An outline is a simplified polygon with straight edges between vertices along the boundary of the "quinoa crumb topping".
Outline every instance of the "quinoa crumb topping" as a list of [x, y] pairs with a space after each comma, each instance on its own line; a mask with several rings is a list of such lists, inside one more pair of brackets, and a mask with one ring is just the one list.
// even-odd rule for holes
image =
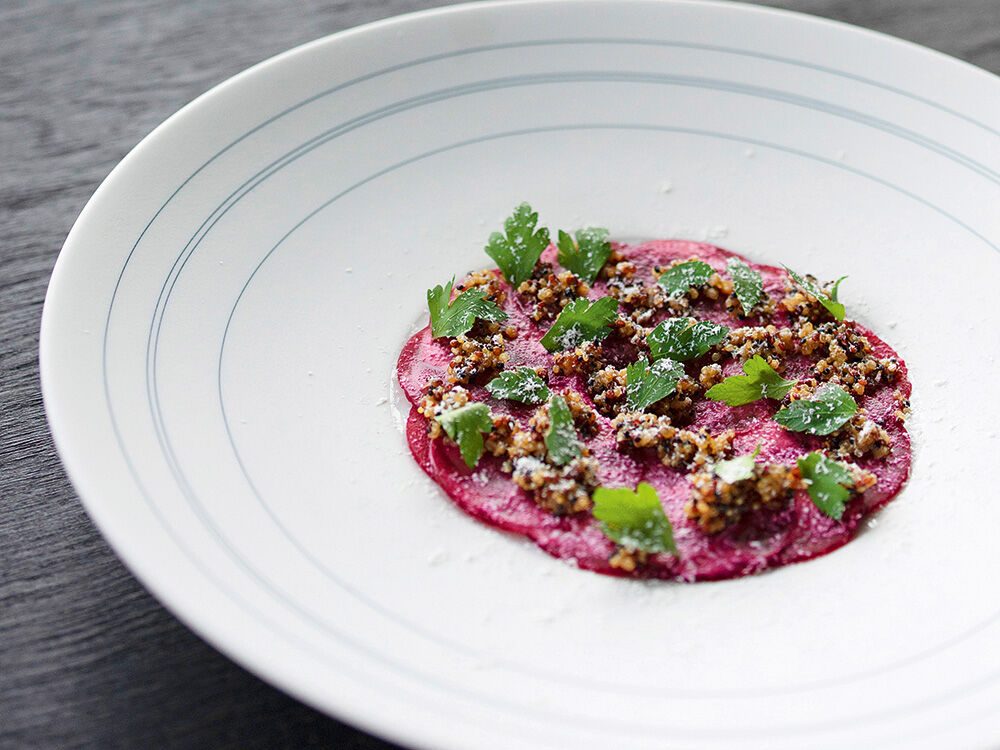
[[[614, 246], [595, 283], [618, 302], [618, 311], [601, 340], [584, 340], [570, 349], [553, 352], [548, 367], [528, 358], [536, 374], [566, 401], [581, 448], [577, 458], [553, 460], [545, 442], [551, 426], [548, 402], [508, 414], [491, 413], [492, 430], [483, 434], [483, 452], [543, 509], [558, 517], [590, 512], [600, 466], [586, 443], [611, 429], [615, 449], [623, 453], [652, 450], [664, 466], [686, 473], [691, 492], [682, 513], [702, 534], [713, 535], [744, 522], [782, 513], [792, 507], [796, 492], [809, 487], [796, 462], [756, 461], [749, 477], [728, 483], [713, 472], [715, 463], [733, 457], [735, 431], [691, 427], [704, 417], [705, 394], [753, 357], [760, 357], [777, 373], [795, 383], [772, 411], [797, 399], [808, 399], [825, 383], [839, 385], [861, 404], [876, 389], [897, 384], [905, 370], [899, 359], [877, 356], [869, 338], [853, 320], [837, 321], [819, 299], [789, 277], [777, 291], [772, 280], [751, 309], [744, 309], [729, 274], [716, 270], [705, 282], [669, 297], [657, 280], [674, 266], [701, 258], [678, 259], [662, 265], [641, 266]], [[450, 441], [437, 419], [445, 412], [468, 405], [494, 375], [521, 363], [519, 336], [545, 330], [571, 301], [590, 296], [593, 287], [574, 273], [540, 261], [529, 278], [511, 290], [497, 271], [475, 271], [454, 288], [456, 294], [473, 287], [484, 290], [484, 298], [500, 306], [513, 294], [528, 304], [517, 309], [533, 323], [519, 330], [512, 317], [499, 323], [476, 320], [470, 330], [447, 340], [451, 357], [444, 375], [427, 382], [416, 411], [428, 420], [428, 437]], [[650, 358], [647, 336], [664, 319], [682, 315], [717, 322], [724, 313], [737, 320], [721, 341], [683, 362], [668, 396], [637, 410], [629, 409], [627, 363]], [[891, 414], [874, 418], [862, 405], [843, 426], [815, 441], [821, 452], [847, 466], [853, 481], [852, 493], [860, 494], [876, 485], [877, 475], [850, 462], [857, 459], [884, 459], [893, 452], [892, 428], [909, 416], [908, 385], [893, 390]], [[651, 554], [617, 544], [607, 562], [611, 568], [631, 574], [649, 563]], [[804, 277], [828, 295], [834, 286]], [[883, 400], [873, 413], [885, 415]]]
[[[667, 305], [673, 314], [683, 314], [690, 310], [692, 303], [700, 298], [711, 301], [724, 300], [734, 292], [733, 281], [722, 277], [718, 272], [714, 272], [704, 284], [689, 287], [686, 293], [672, 297], [667, 299]], [[658, 280], [660, 276], [672, 268], [683, 263], [700, 260], [696, 255], [686, 259], [679, 259], [664, 265], [654, 265], [652, 271], [654, 279]]]
[[625, 410], [627, 393], [626, 376], [626, 370], [608, 366], [592, 374], [587, 383], [588, 391], [592, 397], [598, 410], [606, 417], [613, 417]]
[[590, 286], [570, 271], [556, 273], [550, 264], [539, 262], [531, 278], [521, 283], [517, 289], [517, 293], [536, 302], [530, 316], [535, 322], [554, 318], [570, 301], [589, 295]]
[[789, 506], [796, 490], [805, 488], [797, 465], [787, 465], [779, 463], [757, 463], [750, 478], [730, 483], [718, 478], [710, 471], [700, 471], [691, 476], [692, 496], [685, 509], [686, 516], [695, 521], [705, 534], [717, 533], [743, 519], [749, 514], [763, 510], [779, 512]]
[[[499, 333], [494, 333], [478, 338], [464, 334], [454, 337], [450, 343], [452, 359], [449, 364], [447, 378], [450, 383], [466, 385], [478, 376], [500, 370], [509, 359], [509, 355], [506, 351], [506, 337]], [[495, 327], [499, 332], [499, 324], [491, 323]]]
[[485, 290], [485, 298], [501, 306], [507, 297], [499, 275], [488, 269], [483, 269], [472, 273], [454, 288], [456, 294], [472, 288], [481, 288]]
[[725, 311], [731, 314], [742, 320], [753, 316], [758, 317], [768, 317], [772, 316], [775, 310], [775, 302], [766, 292], [762, 292], [761, 297], [749, 310], [744, 310], [743, 306], [734, 291], [726, 297], [724, 301]]
[[827, 437], [827, 447], [839, 456], [846, 457], [861, 457], [870, 453], [874, 458], [879, 459], [886, 457], [891, 451], [891, 439], [887, 431], [875, 421], [867, 418], [864, 408], [860, 410], [842, 427]]
[[[779, 305], [792, 316], [802, 322], [808, 321], [815, 322], [834, 320], [832, 314], [815, 296], [797, 284], [790, 275], [785, 281], [785, 295], [780, 301]], [[806, 273], [803, 278], [813, 284], [817, 285], [822, 292], [829, 296], [833, 288], [833, 282], [820, 284], [815, 276]]]
[[618, 544], [609, 560], [610, 567], [629, 573], [633, 572], [638, 568], [646, 564], [648, 558], [648, 554], [641, 550], [631, 550]]
[[896, 404], [896, 408], [893, 414], [895, 420], [901, 423], [908, 417], [910, 410], [910, 401], [900, 390], [895, 390], [893, 394], [893, 399]]
[[623, 260], [620, 252], [615, 250], [599, 276], [607, 281], [609, 295], [615, 297], [631, 319], [639, 325], [649, 325], [656, 313], [667, 305], [667, 296], [658, 284], [645, 284], [637, 278], [638, 268], [634, 262]]
[[596, 478], [597, 461], [589, 457], [581, 456], [560, 467], [553, 465], [533, 456], [527, 456], [514, 460], [512, 477], [514, 482], [523, 489], [532, 493], [535, 502], [555, 515], [562, 516], [589, 510], [593, 504], [591, 494], [598, 485]]
[[[588, 456], [586, 445], [582, 449], [582, 455], [563, 466], [556, 466], [548, 460], [545, 437], [550, 425], [547, 403], [538, 408], [528, 421], [526, 429], [508, 415], [497, 415], [492, 418], [492, 430], [484, 438], [485, 453], [501, 459], [501, 470], [511, 474], [516, 485], [531, 493], [536, 503], [557, 515], [565, 515], [590, 509], [593, 489], [597, 486], [596, 477], [597, 462]], [[444, 412], [471, 403], [467, 388], [434, 380], [429, 383], [417, 411], [429, 420], [428, 435], [431, 439], [442, 438], [451, 442], [436, 419]], [[582, 437], [593, 436], [598, 429], [596, 414], [577, 393], [568, 390], [563, 396], [573, 418], [575, 428]]]
[[556, 375], [569, 375], [574, 374], [587, 375], [604, 366], [603, 350], [600, 344], [593, 341], [584, 341], [573, 349], [554, 353], [552, 371]]
[[784, 372], [786, 359], [796, 352], [798, 340], [789, 328], [779, 329], [772, 324], [759, 327], [746, 327], [731, 329], [724, 340], [717, 346], [720, 352], [734, 356], [743, 363], [755, 356], [761, 356], [775, 372]]
[[672, 468], [696, 468], [724, 458], [731, 447], [734, 431], [728, 430], [713, 436], [705, 430], [692, 431], [678, 428], [673, 425], [669, 416], [649, 414], [642, 412], [628, 412], [616, 416], [612, 421], [612, 426], [616, 431], [616, 440], [620, 449], [655, 448], [663, 464]]

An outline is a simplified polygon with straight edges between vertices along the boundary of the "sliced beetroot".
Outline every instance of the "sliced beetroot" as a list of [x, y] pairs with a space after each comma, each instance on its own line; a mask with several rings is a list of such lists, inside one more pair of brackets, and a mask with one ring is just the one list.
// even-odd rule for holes
[[[429, 380], [445, 379], [451, 354], [447, 339], [433, 340], [427, 327], [405, 342], [396, 369], [403, 392], [413, 405], [405, 428], [413, 458], [459, 507], [471, 515], [501, 529], [528, 537], [549, 554], [587, 569], [611, 575], [696, 581], [738, 577], [823, 555], [849, 542], [865, 514], [886, 504], [900, 491], [910, 473], [910, 437], [894, 415], [899, 407], [894, 392], [908, 399], [911, 388], [904, 363], [884, 341], [860, 325], [856, 329], [870, 341], [875, 357], [896, 359], [901, 368], [895, 383], [869, 386], [858, 405], [887, 431], [893, 444], [890, 454], [881, 460], [867, 456], [851, 460], [877, 477], [877, 485], [861, 495], [853, 495], [840, 522], [827, 517], [816, 508], [805, 491], [797, 491], [788, 507], [781, 512], [761, 511], [716, 534], [707, 535], [684, 512], [691, 493], [688, 472], [665, 467], [652, 449], [619, 451], [608, 418], [597, 415], [598, 434], [584, 441], [597, 462], [601, 486], [634, 488], [642, 480], [654, 487], [673, 526], [678, 555], [654, 554], [632, 574], [610, 566], [616, 548], [588, 512], [559, 518], [536, 504], [529, 493], [516, 486], [497, 458], [485, 454], [473, 470], [468, 469], [451, 441], [428, 439], [429, 422], [415, 409]], [[820, 438], [787, 431], [770, 419], [779, 405], [766, 399], [735, 408], [704, 399], [697, 401], [688, 430], [703, 428], [714, 434], [733, 429], [733, 455], [745, 455], [759, 448], [759, 461], [788, 463], [823, 444]], [[554, 358], [539, 343], [552, 320], [535, 323], [528, 317], [534, 305], [502, 283], [507, 295], [502, 306], [519, 335], [507, 344], [508, 369], [523, 365], [551, 370]], [[735, 254], [703, 243], [667, 240], [615, 248], [638, 268], [636, 278], [649, 285], [653, 267], [697, 256], [726, 276], [726, 261]], [[506, 414], [524, 426], [535, 408], [495, 399], [478, 383], [468, 386], [472, 398], [487, 403], [494, 415]], [[696, 305], [690, 315], [736, 328], [763, 324], [755, 318], [739, 319], [720, 304]], [[774, 300], [783, 297], [787, 275], [783, 269], [752, 263], [741, 258], [762, 275], [765, 289]], [[581, 375], [549, 377], [552, 392], [577, 391], [586, 403], [593, 405]], [[794, 379], [810, 365], [804, 357], [788, 363], [786, 377]], [[589, 295], [592, 300], [607, 295], [607, 283], [598, 280]], [[769, 320], [779, 327], [788, 323], [787, 314], [779, 308]], [[740, 373], [739, 363], [734, 358], [724, 363], [725, 375]], [[557, 267], [555, 248], [549, 247], [541, 258]]]
[[446, 339], [433, 339], [429, 326], [410, 338], [404, 346], [397, 363], [397, 377], [404, 394], [412, 404], [417, 404], [422, 396], [421, 392], [426, 383], [435, 378], [443, 378], [452, 356]]

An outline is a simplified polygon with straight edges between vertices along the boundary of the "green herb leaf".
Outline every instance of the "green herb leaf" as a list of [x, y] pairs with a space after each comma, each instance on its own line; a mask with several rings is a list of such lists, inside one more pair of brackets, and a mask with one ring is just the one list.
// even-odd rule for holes
[[463, 459], [470, 469], [476, 465], [484, 450], [483, 434], [489, 434], [493, 428], [492, 419], [489, 408], [484, 403], [474, 402], [449, 410], [437, 416], [437, 420], [448, 436], [458, 444]]
[[749, 315], [752, 308], [760, 301], [763, 291], [763, 281], [761, 275], [744, 262], [736, 258], [730, 258], [727, 262], [727, 268], [733, 281], [735, 294], [745, 314]]
[[843, 464], [829, 459], [820, 452], [812, 452], [797, 460], [802, 477], [808, 481], [807, 491], [813, 502], [819, 510], [829, 517], [839, 521], [843, 515], [845, 504], [851, 493], [848, 488], [853, 488], [854, 483], [851, 473]]
[[613, 252], [608, 238], [608, 230], [601, 228], [585, 228], [575, 232], [575, 241], [568, 233], [559, 230], [557, 245], [559, 249], [558, 262], [590, 285]]
[[857, 412], [857, 404], [847, 391], [838, 385], [827, 383], [820, 386], [809, 400], [802, 399], [794, 401], [776, 413], [774, 419], [788, 430], [818, 435], [827, 435], [843, 425]]
[[457, 336], [471, 330], [477, 318], [492, 322], [500, 322], [508, 317], [493, 301], [485, 299], [486, 292], [479, 288], [471, 288], [463, 292], [449, 304], [454, 278], [443, 287], [439, 285], [426, 292], [431, 321], [432, 337]]
[[611, 332], [607, 327], [616, 318], [619, 303], [612, 297], [603, 297], [590, 304], [586, 298], [578, 298], [563, 308], [553, 325], [540, 341], [548, 352], [572, 349], [587, 340], [601, 340]]
[[504, 372], [486, 384], [486, 388], [494, 397], [532, 404], [544, 403], [550, 397], [550, 390], [536, 372], [528, 367], [522, 366], [510, 371]]
[[520, 204], [504, 222], [505, 235], [498, 232], [492, 232], [484, 251], [495, 261], [506, 279], [515, 289], [524, 281], [529, 278], [542, 253], [550, 243], [549, 234], [546, 228], [535, 230], [539, 215], [526, 202]]
[[838, 301], [837, 297], [840, 283], [848, 277], [844, 276], [835, 281], [828, 296], [819, 285], [805, 278], [786, 266], [784, 266], [795, 282], [807, 292], [818, 300], [831, 314], [838, 321], [843, 321], [846, 313], [844, 305]]
[[593, 495], [593, 516], [600, 521], [603, 533], [610, 539], [628, 549], [656, 553], [668, 552], [676, 555], [678, 551], [674, 542], [672, 526], [665, 514], [655, 489], [645, 482], [640, 482], [634, 492], [626, 488], [597, 488]]
[[656, 360], [650, 367], [643, 359], [626, 367], [627, 406], [630, 411], [640, 411], [671, 394], [679, 381], [685, 374], [684, 368], [680, 363], [668, 358]]
[[702, 261], [693, 260], [681, 263], [669, 269], [659, 276], [658, 281], [669, 297], [675, 297], [686, 293], [690, 287], [698, 287], [704, 285], [715, 271], [710, 265]]
[[751, 478], [756, 464], [755, 459], [761, 450], [759, 444], [753, 454], [741, 456], [731, 459], [716, 462], [713, 467], [714, 473], [725, 482], [732, 484], [737, 482], [746, 480]]
[[655, 327], [646, 340], [654, 361], [666, 357], [679, 361], [686, 361], [703, 355], [714, 345], [722, 341], [730, 330], [726, 327], [712, 322], [700, 321], [696, 322], [693, 318], [668, 318]]
[[782, 399], [791, 389], [797, 381], [782, 379], [759, 354], [744, 362], [742, 369], [745, 375], [733, 375], [712, 387], [706, 392], [706, 396], [712, 400], [723, 401], [730, 407], [743, 405], [763, 398]]
[[545, 437], [545, 444], [551, 460], [558, 465], [564, 465], [581, 455], [581, 446], [574, 427], [573, 417], [563, 396], [553, 395], [549, 402], [549, 413], [550, 425]]

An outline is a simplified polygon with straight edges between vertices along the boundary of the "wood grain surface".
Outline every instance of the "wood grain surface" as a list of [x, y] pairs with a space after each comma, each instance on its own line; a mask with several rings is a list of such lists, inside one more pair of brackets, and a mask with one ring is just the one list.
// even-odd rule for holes
[[[390, 748], [387, 744], [308, 709], [244, 671], [200, 640], [168, 613], [127, 572], [87, 518], [60, 465], [47, 430], [38, 381], [38, 325], [48, 277], [63, 239], [92, 192], [118, 161], [157, 124], [194, 97], [250, 65], [300, 43], [371, 20], [444, 3], [415, 0], [339, 0], [207, 0], [150, 2], [41, 0], [0, 0], [0, 748]], [[850, 22], [915, 41], [1000, 73], [1000, 0], [774, 0], [766, 3]]]

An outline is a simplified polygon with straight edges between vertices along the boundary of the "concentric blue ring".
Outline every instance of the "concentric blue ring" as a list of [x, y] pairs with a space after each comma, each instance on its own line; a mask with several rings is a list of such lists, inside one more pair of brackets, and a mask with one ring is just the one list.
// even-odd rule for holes
[[[280, 160], [273, 163], [238, 188], [230, 198], [208, 217], [178, 257], [168, 274], [168, 280], [164, 282], [164, 286], [158, 299], [156, 308], [154, 308], [154, 321], [155, 325], [151, 324], [150, 331], [151, 350], [146, 357], [149, 365], [147, 388], [151, 400], [150, 406], [157, 432], [157, 436], [164, 450], [164, 457], [172, 467], [175, 472], [178, 483], [193, 508], [198, 507], [195, 511], [206, 525], [215, 533], [223, 547], [227, 549], [232, 556], [239, 557], [222, 536], [220, 532], [211, 525], [199, 503], [192, 493], [178, 466], [176, 466], [176, 461], [166, 435], [162, 430], [162, 418], [159, 412], [158, 400], [156, 396], [155, 376], [156, 348], [162, 317], [178, 275], [182, 272], [187, 260], [197, 247], [200, 242], [224, 213], [261, 182], [296, 159], [337, 135], [332, 133], [333, 129], [311, 139], [287, 154]], [[402, 110], [397, 107], [421, 106], [453, 96], [458, 96], [513, 85], [533, 85], [556, 82], [561, 83], [595, 80], [603, 80], [615, 82], [668, 83], [672, 85], [697, 86], [713, 88], [751, 95], [760, 96], [801, 106], [808, 106], [833, 115], [852, 119], [849, 112], [843, 108], [825, 109], [819, 105], [826, 104], [820, 102], [818, 106], [812, 107], [809, 102], [815, 104], [817, 100], [810, 100], [770, 89], [761, 89], [757, 87], [746, 87], [741, 84], [736, 84], [731, 82], [711, 81], [707, 79], [681, 79], [681, 77], [668, 77], [651, 74], [625, 74], [619, 73], [607, 74], [599, 73], [563, 74], [554, 74], [547, 76], [520, 77], [519, 79], [498, 79], [494, 81], [481, 82], [451, 89], [441, 92], [436, 92], [392, 105], [376, 113], [371, 113], [350, 123], [341, 124], [339, 133], [348, 132], [347, 128], [361, 127], [382, 117], [388, 116]], [[890, 184], [881, 179], [834, 161], [803, 152], [798, 152], [793, 149], [789, 149], [780, 145], [745, 138], [737, 135], [677, 128], [669, 128], [653, 125], [630, 123], [624, 123], [616, 125], [590, 124], [582, 123], [570, 126], [555, 126], [548, 128], [540, 128], [533, 131], [525, 131], [497, 134], [450, 145], [412, 158], [377, 173], [334, 197], [312, 212], [295, 226], [285, 236], [265, 257], [257, 268], [261, 266], [287, 237], [310, 218], [337, 199], [348, 192], [394, 169], [400, 168], [406, 164], [452, 149], [470, 145], [494, 138], [509, 137], [528, 134], [530, 132], [536, 132], [579, 129], [640, 129], [673, 132], [685, 132], [689, 134], [720, 138], [725, 138], [759, 146], [763, 148], [772, 148], [790, 153], [794, 153], [800, 156], [824, 162], [835, 167], [853, 172], [859, 175], [873, 180], [900, 192], [945, 216], [955, 222], [987, 244], [995, 250], [998, 249], [988, 239], [946, 212], [923, 199], [896, 186]], [[122, 451], [131, 470], [132, 466], [121, 440], [117, 425], [115, 421], [111, 404], [107, 378], [106, 362], [107, 358], [107, 336], [114, 304], [114, 297], [117, 296], [118, 284], [120, 284], [129, 260], [141, 241], [146, 232], [167, 205], [183, 188], [196, 175], [222, 154], [253, 133], [278, 119], [288, 113], [328, 93], [345, 88], [350, 85], [395, 70], [400, 70], [406, 67], [422, 64], [431, 60], [440, 60], [449, 57], [491, 49], [508, 48], [514, 46], [530, 46], [548, 43], [553, 44], [596, 43], [610, 44], [614, 43], [631, 44], [642, 43], [694, 47], [709, 48], [703, 45], [690, 45], [678, 43], [631, 40], [612, 40], [605, 39], [601, 40], [553, 40], [549, 42], [537, 42], [524, 45], [500, 45], [482, 48], [475, 48], [445, 55], [440, 55], [415, 61], [371, 74], [326, 91], [309, 98], [258, 125], [228, 145], [190, 175], [154, 215], [147, 226], [140, 235], [128, 256], [120, 274], [115, 289], [115, 294], [109, 306], [107, 324], [105, 328], [105, 345], [104, 349], [105, 367], [105, 391], [109, 410]], [[856, 121], [872, 127], [876, 127], [899, 137], [904, 138], [953, 160], [957, 163], [972, 170], [999, 185], [997, 173], [985, 165], [980, 164], [947, 147], [929, 140], [924, 137], [883, 121], [877, 121], [861, 113], [853, 113], [859, 116]], [[776, 59], [791, 64], [799, 64], [805, 67], [823, 70], [837, 75], [841, 75], [892, 90], [903, 95], [909, 95], [904, 92], [889, 88], [872, 81], [867, 81], [848, 74], [805, 63], [801, 63], [783, 58], [776, 58], [747, 51], [721, 50], [733, 54], [740, 54], [767, 59]], [[996, 133], [993, 129], [964, 116], [915, 96], [910, 96], [916, 100], [935, 106], [943, 111], [948, 111], [991, 132]], [[237, 562], [265, 587], [269, 587], [265, 579], [253, 570], [247, 561], [240, 560]], [[230, 315], [230, 322], [235, 312], [236, 306], [243, 295], [242, 291]], [[352, 642], [343, 634], [335, 634], [347, 643]], [[524, 706], [513, 706], [513, 711], [524, 712]], [[244, 287], [244, 292], [256, 273], [256, 268]], [[233, 447], [237, 460], [242, 468], [242, 462], [234, 445]], [[151, 507], [155, 505], [143, 489], [147, 502]], [[259, 498], [267, 511], [274, 517], [271, 511], [264, 502], [263, 498]], [[201, 567], [191, 553], [187, 551], [193, 563]], [[132, 471], [138, 485], [143, 488], [133, 468]], [[419, 679], [423, 682], [427, 681], [427, 675], [419, 675]], [[272, 594], [277, 594], [279, 599], [285, 600], [285, 597], [272, 590]], [[299, 615], [309, 618], [309, 614], [300, 610]], [[158, 518], [163, 522], [163, 516], [153, 509]], [[224, 407], [222, 400], [221, 387], [220, 381], [220, 406]], [[253, 484], [248, 475], [246, 479], [253, 489]], [[157, 322], [157, 310], [161, 311]], [[220, 369], [221, 365], [222, 351], [220, 351]], [[171, 532], [171, 536], [176, 540], [176, 535]], [[227, 420], [226, 427], [228, 433], [229, 426]], [[614, 730], [619, 731], [617, 723]], [[209, 574], [208, 579], [215, 581]], [[581, 78], [581, 76], [591, 76], [588, 78]], [[599, 79], [595, 76], [606, 76]], [[716, 695], [704, 697], [720, 697]], [[201, 232], [201, 238], [196, 239]], [[224, 420], [226, 415], [222, 412]], [[286, 532], [282, 526], [281, 531]], [[231, 596], [232, 592], [226, 590]], [[377, 657], [377, 654], [369, 654]], [[670, 731], [677, 731], [675, 728]], [[183, 549], [183, 545], [178, 545]], [[216, 585], [221, 585], [216, 581]], [[153, 333], [154, 327], [156, 334]], [[232, 199], [231, 203], [227, 202]]]

